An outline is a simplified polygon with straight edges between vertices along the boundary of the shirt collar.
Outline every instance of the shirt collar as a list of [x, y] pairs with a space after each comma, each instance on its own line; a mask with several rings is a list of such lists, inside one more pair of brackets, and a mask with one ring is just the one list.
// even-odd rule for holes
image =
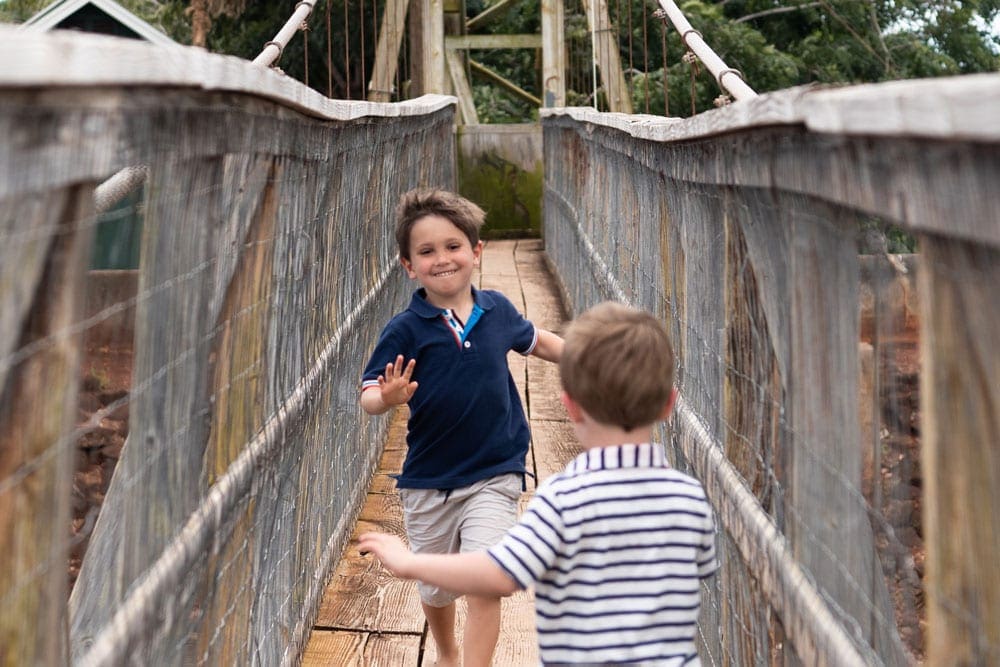
[[575, 473], [591, 470], [619, 469], [632, 468], [661, 468], [670, 467], [667, 461], [663, 446], [659, 444], [647, 443], [636, 444], [631, 443], [590, 449], [576, 456], [568, 466], [568, 470]]
[[[426, 319], [433, 319], [440, 316], [442, 309], [430, 303], [426, 300], [426, 293], [424, 288], [419, 288], [413, 293], [409, 307], [409, 309], [419, 316]], [[493, 297], [489, 294], [483, 291], [476, 289], [474, 286], [471, 288], [474, 301], [482, 310], [487, 311], [492, 309], [495, 304]]]

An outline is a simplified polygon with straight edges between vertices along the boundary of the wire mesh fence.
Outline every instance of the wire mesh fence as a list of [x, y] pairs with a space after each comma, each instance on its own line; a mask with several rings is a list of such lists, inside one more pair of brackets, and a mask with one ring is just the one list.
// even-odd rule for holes
[[[706, 585], [700, 638], [702, 661], [710, 665], [817, 664], [950, 664], [956, 653], [991, 662], [998, 654], [991, 564], [975, 564], [953, 546], [957, 538], [982, 555], [995, 552], [996, 525], [981, 504], [996, 507], [996, 490], [978, 481], [997, 472], [996, 389], [983, 384], [1000, 365], [997, 353], [984, 343], [1000, 317], [1000, 303], [982, 291], [1000, 272], [994, 196], [988, 182], [1000, 172], [993, 139], [914, 139], [898, 128], [876, 132], [840, 128], [830, 133], [805, 131], [795, 111], [782, 126], [776, 109], [796, 109], [796, 91], [760, 99], [759, 106], [710, 114], [689, 124], [611, 117], [582, 109], [551, 112], [543, 119], [546, 173], [544, 212], [546, 245], [574, 313], [605, 299], [623, 300], [656, 313], [667, 323], [678, 352], [681, 402], [664, 436], [677, 463], [703, 480], [720, 516], [721, 572]], [[823, 107], [827, 121], [840, 113], [864, 119], [862, 95], [831, 96]], [[954, 108], [975, 104], [976, 94], [947, 100]], [[872, 106], [884, 105], [884, 92], [871, 89]]]
[[[0, 662], [7, 664], [277, 664], [296, 662], [330, 567], [346, 541], [381, 445], [378, 422], [362, 418], [356, 403], [360, 363], [384, 322], [406, 299], [407, 282], [395, 259], [392, 211], [401, 193], [415, 186], [454, 184], [453, 111], [448, 99], [429, 97], [399, 106], [318, 102], [280, 75], [233, 59], [185, 53], [191, 86], [177, 83], [170, 53], [145, 46], [67, 37], [16, 37], [8, 41], [29, 51], [25, 68], [35, 67], [35, 82], [5, 83], [0, 100], [0, 272], [0, 382], [4, 399], [0, 408], [0, 601]], [[111, 84], [45, 69], [73, 49], [99, 45], [107, 62], [156, 62], [143, 85], [122, 86], [90, 60]], [[130, 165], [144, 165], [141, 193], [107, 214], [95, 209], [95, 189], [111, 175]], [[224, 89], [220, 69], [256, 91], [254, 96]]]

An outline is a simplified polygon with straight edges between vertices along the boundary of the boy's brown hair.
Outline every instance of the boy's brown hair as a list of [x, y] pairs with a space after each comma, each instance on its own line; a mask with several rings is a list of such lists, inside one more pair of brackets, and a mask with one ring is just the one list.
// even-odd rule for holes
[[673, 390], [674, 372], [674, 356], [667, 332], [662, 323], [649, 313], [614, 302], [603, 302], [586, 311], [568, 326], [559, 366], [563, 390], [591, 417], [601, 423], [619, 427], [627, 431], [656, 422], [661, 418]]
[[485, 213], [478, 205], [455, 193], [440, 189], [413, 189], [403, 194], [396, 209], [397, 224], [395, 234], [400, 256], [404, 259], [410, 261], [410, 234], [415, 223], [426, 216], [439, 216], [449, 220], [466, 235], [474, 248], [479, 242], [479, 231], [485, 220]]

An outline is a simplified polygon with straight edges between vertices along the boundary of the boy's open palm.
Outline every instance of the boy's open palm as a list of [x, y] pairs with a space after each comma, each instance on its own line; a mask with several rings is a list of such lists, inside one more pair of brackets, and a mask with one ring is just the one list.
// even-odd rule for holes
[[385, 374], [378, 377], [378, 385], [383, 403], [388, 406], [393, 405], [398, 405], [408, 402], [415, 392], [419, 383], [410, 380], [415, 366], [415, 358], [404, 365], [404, 355], [398, 355], [394, 363], [387, 364]]

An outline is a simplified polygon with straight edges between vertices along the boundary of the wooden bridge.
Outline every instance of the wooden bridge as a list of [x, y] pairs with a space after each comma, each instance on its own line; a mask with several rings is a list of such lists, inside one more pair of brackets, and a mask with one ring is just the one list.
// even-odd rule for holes
[[[0, 30], [0, 82], [0, 545], [0, 664], [432, 664], [415, 596], [350, 550], [358, 522], [400, 530], [386, 473], [400, 463], [400, 422], [366, 417], [357, 406], [358, 371], [385, 321], [404, 304], [412, 288], [399, 266], [391, 227], [398, 195], [416, 186], [456, 187], [456, 98], [434, 94], [395, 104], [332, 100], [274, 71], [238, 59], [79, 35], [43, 36]], [[545, 174], [541, 239], [489, 243], [480, 284], [503, 289], [539, 324], [557, 329], [564, 318], [606, 298], [632, 303], [663, 318], [677, 347], [680, 402], [661, 438], [673, 464], [701, 478], [718, 515], [720, 572], [704, 586], [698, 650], [707, 665], [987, 665], [1000, 663], [1000, 426], [1000, 353], [992, 341], [1000, 325], [1000, 128], [1000, 74], [830, 89], [806, 87], [751, 97], [686, 120], [552, 106], [541, 111]], [[532, 462], [540, 478], [558, 469], [574, 447], [557, 401], [553, 366], [513, 359], [533, 429]], [[124, 271], [92, 271], [94, 240], [122, 221], [141, 225], [136, 266]], [[530, 597], [517, 595], [507, 605], [497, 664], [533, 664]], [[135, 185], [141, 194], [112, 208]]]

